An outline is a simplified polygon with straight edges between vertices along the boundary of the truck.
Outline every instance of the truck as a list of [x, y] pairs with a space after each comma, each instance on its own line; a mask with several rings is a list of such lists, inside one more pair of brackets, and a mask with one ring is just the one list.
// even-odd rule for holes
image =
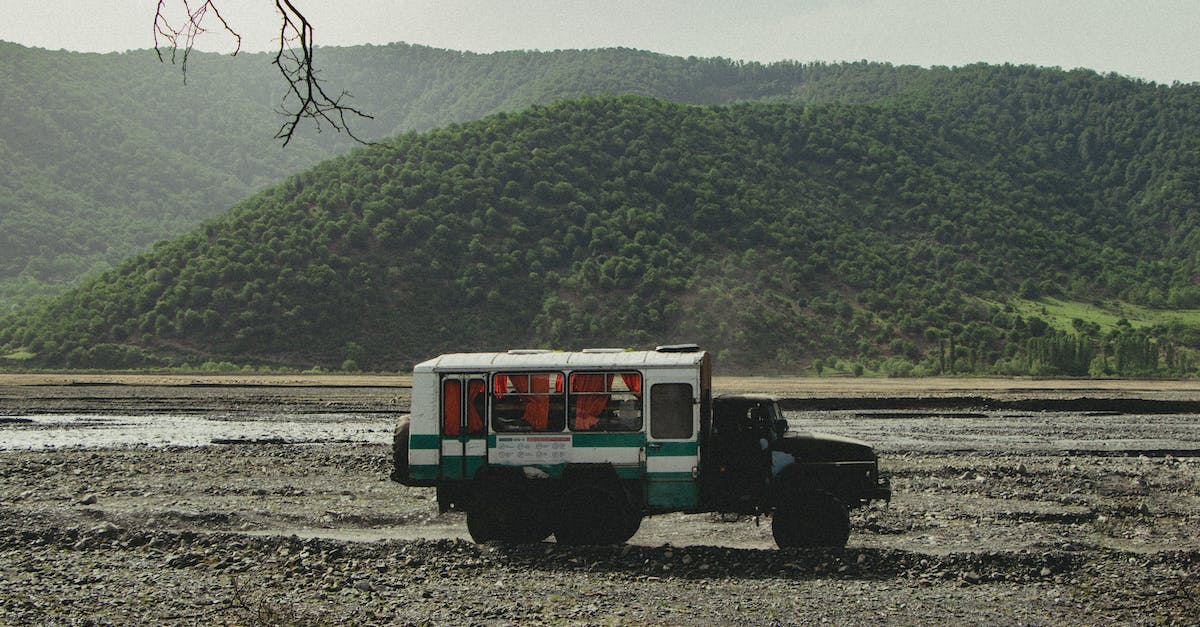
[[413, 367], [411, 413], [399, 419], [393, 445], [392, 479], [407, 486], [435, 487], [439, 511], [464, 511], [469, 534], [475, 542], [536, 543], [554, 536], [558, 543], [577, 545], [624, 543], [634, 536], [645, 516], [673, 512], [770, 516], [773, 536], [779, 547], [845, 547], [850, 531], [849, 511], [878, 500], [890, 500], [891, 490], [872, 447], [863, 441], [828, 434], [792, 432], [775, 398], [763, 395], [713, 395], [711, 356], [694, 344], [659, 346], [653, 350], [587, 349], [576, 351], [523, 350], [444, 354]]

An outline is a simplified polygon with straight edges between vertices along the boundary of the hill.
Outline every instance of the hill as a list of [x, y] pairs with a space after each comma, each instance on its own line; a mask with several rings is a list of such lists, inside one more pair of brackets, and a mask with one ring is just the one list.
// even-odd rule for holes
[[1046, 295], [1102, 307], [1193, 308], [1198, 305], [1197, 158], [1200, 154], [1200, 87], [1163, 87], [1111, 76], [1023, 67], [974, 67], [931, 71], [893, 96], [859, 104], [744, 103], [728, 106], [692, 106], [639, 97], [583, 98], [401, 136], [320, 165], [242, 202], [229, 212], [33, 312], [4, 321], [0, 344], [39, 363], [82, 367], [220, 361], [397, 369], [436, 352], [531, 346], [645, 345], [676, 340], [701, 340], [730, 370], [761, 372], [855, 365], [892, 374], [972, 371], [1051, 374], [1194, 372], [1200, 333], [1185, 313], [1151, 325], [1078, 319], [1069, 326], [1023, 306]]
[[[192, 53], [185, 82], [178, 66], [159, 63], [151, 50], [96, 55], [43, 50], [0, 42], [0, 106], [8, 115], [0, 130], [0, 312], [46, 295], [60, 293], [84, 276], [93, 276], [161, 240], [181, 235], [250, 195], [294, 173], [349, 150], [354, 144], [346, 135], [303, 128], [286, 150], [270, 137], [281, 122], [275, 111], [284, 87], [267, 54], [224, 55]], [[371, 141], [584, 94], [641, 94], [702, 105], [777, 98], [795, 101], [864, 100], [889, 93], [921, 71], [877, 65], [740, 64], [721, 59], [678, 58], [632, 50], [510, 52], [482, 55], [397, 44], [319, 50], [321, 67], [332, 88], [349, 90], [354, 104], [375, 118], [355, 121], [355, 134]]]

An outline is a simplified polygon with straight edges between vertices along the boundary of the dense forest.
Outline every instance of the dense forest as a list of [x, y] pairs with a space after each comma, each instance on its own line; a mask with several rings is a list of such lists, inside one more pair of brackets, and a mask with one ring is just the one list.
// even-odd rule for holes
[[[192, 52], [185, 77], [178, 65], [160, 63], [150, 49], [99, 55], [41, 50], [0, 42], [0, 109], [7, 115], [0, 129], [0, 312], [63, 291], [85, 276], [93, 276], [161, 240], [181, 235], [259, 190], [305, 168], [350, 150], [356, 144], [344, 134], [304, 126], [285, 150], [271, 137], [283, 120], [276, 112], [285, 87], [267, 54], [218, 55]], [[321, 69], [329, 89], [350, 91], [352, 104], [372, 115], [373, 119], [352, 118], [356, 135], [371, 141], [581, 95], [639, 94], [696, 104], [772, 99], [800, 102], [869, 100], [891, 93], [921, 74], [918, 69], [865, 64], [744, 64], [722, 59], [677, 58], [628, 49], [474, 54], [395, 44], [319, 50]]]
[[[1072, 375], [1196, 374], [1200, 358], [1200, 259], [1200, 86], [1162, 86], [1084, 71], [984, 65], [910, 72], [860, 64], [856, 76], [879, 75], [880, 88], [842, 86], [861, 96], [798, 104], [792, 96], [713, 106], [631, 96], [583, 97], [422, 132], [409, 132], [318, 165], [248, 198], [232, 210], [58, 298], [0, 322], [0, 347], [29, 365], [95, 367], [238, 363], [354, 369], [400, 369], [437, 352], [525, 347], [641, 346], [695, 340], [716, 353], [726, 372], [877, 372], [895, 375], [967, 372]], [[1117, 316], [1052, 315], [1062, 303]]]

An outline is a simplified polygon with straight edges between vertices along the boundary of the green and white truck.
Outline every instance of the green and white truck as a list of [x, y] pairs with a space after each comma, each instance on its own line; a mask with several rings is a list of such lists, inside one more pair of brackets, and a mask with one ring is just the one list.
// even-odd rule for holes
[[771, 516], [773, 536], [780, 546], [845, 546], [849, 532], [849, 509], [890, 498], [890, 489], [871, 446], [849, 438], [813, 433], [791, 433], [775, 399], [763, 396], [712, 396], [710, 355], [694, 345], [672, 345], [651, 350], [587, 349], [576, 352], [536, 350], [442, 355], [414, 366], [411, 412], [397, 424], [392, 479], [409, 486], [436, 486], [440, 511], [465, 510], [469, 532], [475, 541], [539, 542], [554, 534], [558, 542], [573, 544], [612, 544], [626, 541], [636, 533], [644, 516], [664, 512], [715, 512]]

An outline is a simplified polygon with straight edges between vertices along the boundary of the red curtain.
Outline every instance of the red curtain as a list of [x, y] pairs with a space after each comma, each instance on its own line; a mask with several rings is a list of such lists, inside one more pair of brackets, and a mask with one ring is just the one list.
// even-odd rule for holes
[[445, 436], [458, 436], [460, 431], [461, 409], [461, 381], [451, 379], [445, 381], [443, 385], [443, 432]]
[[535, 374], [533, 375], [508, 375], [507, 379], [518, 393], [527, 394], [524, 398], [525, 402], [523, 418], [534, 430], [546, 430], [548, 425], [549, 403], [549, 374]]
[[473, 379], [468, 382], [467, 394], [468, 398], [468, 433], [471, 435], [483, 435], [486, 431], [484, 421], [480, 411], [481, 403], [480, 395], [484, 393], [486, 385], [483, 380]]
[[640, 397], [641, 391], [641, 381], [640, 374], [636, 373], [622, 373], [621, 376], [622, 380], [628, 389], [636, 396]]
[[[570, 388], [575, 400], [575, 415], [572, 428], [576, 430], [589, 430], [595, 427], [599, 422], [599, 416], [604, 411], [609, 399], [608, 390], [614, 375], [596, 374], [572, 374]], [[599, 392], [602, 394], [587, 394], [587, 392]]]
[[549, 404], [550, 398], [549, 375], [543, 374], [529, 375], [531, 383], [530, 391], [535, 395], [528, 397], [523, 418], [535, 430], [546, 430], [548, 426]]
[[502, 398], [507, 392], [508, 376], [501, 374], [494, 376], [493, 383], [493, 392], [496, 398]]

